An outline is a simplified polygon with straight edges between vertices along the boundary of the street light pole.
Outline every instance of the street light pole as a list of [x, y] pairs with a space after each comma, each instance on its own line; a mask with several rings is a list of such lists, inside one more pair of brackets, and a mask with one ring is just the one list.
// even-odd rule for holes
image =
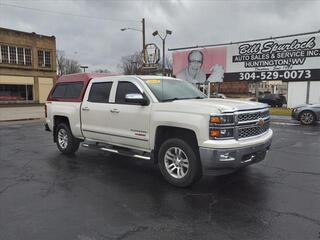
[[163, 62], [162, 60], [163, 64], [162, 62], [163, 66], [162, 71], [162, 75], [165, 76], [165, 39], [166, 38], [162, 39], [162, 43], [163, 47], [162, 52], [163, 50]]
[[146, 49], [145, 48], [145, 20], [146, 19], [142, 18], [142, 34], [143, 46], [142, 50]]
[[162, 74], [164, 77], [165, 73], [165, 42], [167, 35], [171, 35], [172, 33], [172, 31], [170, 30], [166, 30], [166, 33], [164, 37], [161, 36], [157, 30], [152, 33], [153, 36], [157, 36], [157, 35], [161, 38], [163, 47], [162, 62]]
[[145, 20], [146, 19], [142, 18], [142, 29], [138, 29], [129, 27], [122, 28], [119, 30], [123, 31], [130, 30], [142, 32], [142, 52], [145, 48]]
[[83, 69], [83, 72], [86, 72], [86, 69], [89, 67], [87, 66], [81, 66], [79, 67]]

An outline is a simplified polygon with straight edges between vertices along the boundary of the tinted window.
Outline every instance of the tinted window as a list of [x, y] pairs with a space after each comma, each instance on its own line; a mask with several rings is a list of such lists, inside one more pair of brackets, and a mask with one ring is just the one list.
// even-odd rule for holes
[[124, 103], [128, 104], [130, 103], [126, 103], [125, 99], [125, 95], [128, 94], [141, 94], [140, 90], [132, 83], [130, 82], [119, 82], [117, 88], [116, 97], [115, 102], [118, 103]]
[[59, 84], [57, 85], [52, 95], [53, 98], [79, 98], [80, 96], [83, 85], [83, 83], [81, 82], [75, 82], [77, 83]]
[[81, 92], [83, 84], [81, 83], [74, 83], [70, 84], [67, 84], [67, 88], [65, 94], [65, 98], [76, 98], [80, 97]]
[[93, 83], [91, 87], [88, 99], [88, 101], [92, 102], [107, 103], [108, 103], [109, 99], [110, 91], [112, 86], [112, 82], [108, 82], [104, 83]]
[[66, 86], [67, 85], [57, 85], [52, 95], [53, 98], [63, 98], [65, 94]]

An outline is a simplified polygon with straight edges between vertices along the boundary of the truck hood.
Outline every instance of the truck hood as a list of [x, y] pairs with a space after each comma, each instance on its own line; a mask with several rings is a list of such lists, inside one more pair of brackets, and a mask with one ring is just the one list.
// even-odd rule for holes
[[166, 103], [162, 103], [166, 109], [174, 109], [175, 111], [192, 112], [211, 113], [215, 113], [220, 112], [218, 113], [231, 112], [245, 110], [261, 109], [262, 108], [268, 107], [268, 105], [261, 103], [249, 101], [245, 101], [229, 99], [207, 98], [203, 99], [199, 99], [177, 100]]

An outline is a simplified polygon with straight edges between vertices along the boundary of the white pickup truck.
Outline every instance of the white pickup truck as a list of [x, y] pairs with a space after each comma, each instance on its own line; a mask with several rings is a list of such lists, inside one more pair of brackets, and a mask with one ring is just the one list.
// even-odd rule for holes
[[59, 150], [65, 154], [72, 154], [77, 151], [81, 142], [83, 147], [91, 147], [110, 152], [152, 161], [158, 165], [165, 179], [175, 186], [186, 187], [198, 180], [204, 174], [227, 174], [264, 159], [267, 151], [270, 147], [273, 133], [269, 126], [269, 110], [265, 104], [224, 99], [210, 99], [191, 85], [185, 81], [169, 77], [151, 76], [107, 76], [86, 73], [61, 76], [49, 94], [46, 106], [46, 130], [53, 132], [53, 138]]

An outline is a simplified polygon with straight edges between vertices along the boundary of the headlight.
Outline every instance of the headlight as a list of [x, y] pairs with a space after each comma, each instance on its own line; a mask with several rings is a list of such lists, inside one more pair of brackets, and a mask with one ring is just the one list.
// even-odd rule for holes
[[210, 119], [210, 123], [215, 124], [229, 124], [234, 123], [234, 116], [232, 115], [223, 115], [221, 116], [211, 116]]
[[210, 137], [215, 139], [219, 139], [230, 138], [234, 137], [234, 130], [233, 128], [229, 128], [227, 129], [210, 129]]

